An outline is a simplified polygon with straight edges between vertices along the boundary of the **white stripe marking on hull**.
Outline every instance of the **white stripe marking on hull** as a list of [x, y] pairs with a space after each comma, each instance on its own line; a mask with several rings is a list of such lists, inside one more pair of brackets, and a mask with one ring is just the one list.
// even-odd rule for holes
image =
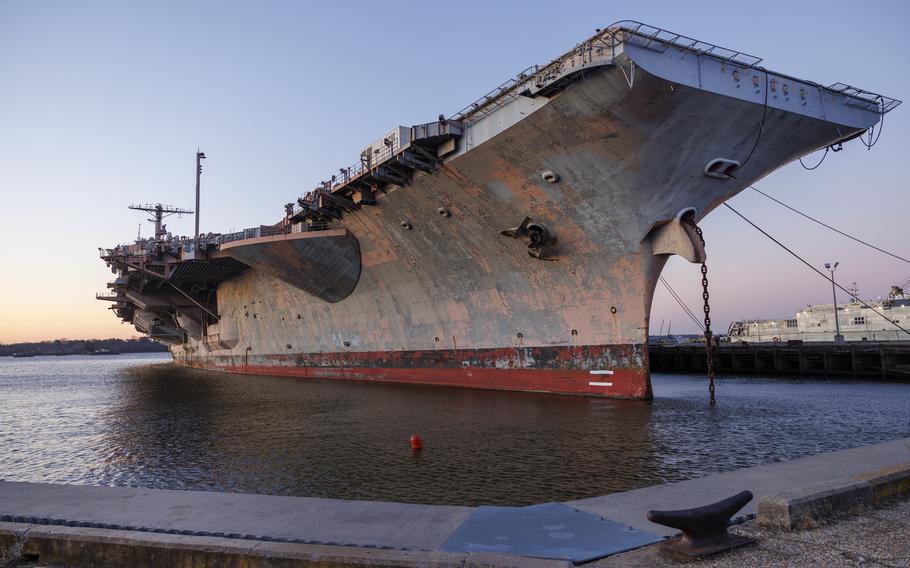
[[599, 382], [591, 381], [590, 383], [589, 381], [589, 386], [597, 386], [608, 387], [612, 387], [613, 383], [611, 382]]

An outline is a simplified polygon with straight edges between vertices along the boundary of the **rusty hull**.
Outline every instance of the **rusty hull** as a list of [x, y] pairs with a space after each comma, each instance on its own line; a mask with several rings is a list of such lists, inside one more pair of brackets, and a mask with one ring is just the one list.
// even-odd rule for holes
[[[487, 124], [467, 129], [458, 153], [434, 173], [417, 173], [409, 186], [392, 187], [372, 205], [346, 214], [341, 224], [359, 243], [361, 272], [355, 289], [341, 301], [330, 303], [262, 270], [248, 270], [218, 287], [218, 323], [209, 326], [208, 333], [221, 339], [214, 342], [189, 340], [171, 349], [177, 363], [236, 372], [425, 383], [650, 399], [647, 351], [649, 314], [656, 281], [670, 253], [698, 262], [705, 252], [678, 223], [685, 214], [700, 218], [756, 180], [800, 156], [863, 130], [665, 80], [638, 67], [632, 87], [621, 68], [632, 60], [620, 54], [616, 66], [593, 70], [493, 137], [478, 136], [496, 126]], [[529, 256], [525, 243], [499, 234], [527, 217], [550, 228], [557, 241], [543, 261]], [[705, 164], [718, 157], [742, 162], [735, 178], [715, 179], [704, 175]], [[541, 178], [545, 170], [559, 176], [555, 184]]]

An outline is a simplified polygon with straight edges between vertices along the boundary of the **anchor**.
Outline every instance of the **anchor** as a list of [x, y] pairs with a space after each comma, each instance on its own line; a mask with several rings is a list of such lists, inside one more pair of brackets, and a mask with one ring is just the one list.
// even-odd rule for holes
[[647, 513], [648, 520], [655, 523], [679, 529], [683, 535], [660, 543], [659, 551], [663, 556], [676, 560], [685, 562], [712, 555], [755, 542], [751, 538], [732, 534], [727, 531], [731, 517], [754, 498], [750, 491], [743, 491], [735, 495], [717, 502], [697, 508], [665, 511], [652, 510]]
[[515, 239], [522, 237], [528, 237], [528, 243], [527, 247], [529, 256], [541, 260], [545, 260], [544, 255], [556, 242], [556, 236], [543, 224], [533, 223], [531, 217], [525, 217], [521, 224], [516, 227], [500, 231], [500, 235], [511, 237]]

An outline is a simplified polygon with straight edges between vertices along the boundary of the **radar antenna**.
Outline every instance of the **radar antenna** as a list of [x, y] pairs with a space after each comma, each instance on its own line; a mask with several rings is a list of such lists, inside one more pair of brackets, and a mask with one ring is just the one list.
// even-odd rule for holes
[[856, 282], [853, 282], [848, 288], [848, 292], [851, 298], [851, 302], [859, 302], [859, 292], [858, 287]]
[[193, 210], [182, 209], [164, 205], [159, 203], [155, 204], [146, 204], [142, 205], [136, 204], [131, 204], [128, 208], [134, 210], [148, 212], [155, 216], [147, 219], [155, 224], [155, 239], [160, 239], [166, 232], [165, 226], [162, 222], [165, 217], [175, 214], [181, 215], [186, 214], [192, 214]]

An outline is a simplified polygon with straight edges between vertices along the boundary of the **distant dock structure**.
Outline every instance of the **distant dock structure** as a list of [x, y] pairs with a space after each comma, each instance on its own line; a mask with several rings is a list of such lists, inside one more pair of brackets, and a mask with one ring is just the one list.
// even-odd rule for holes
[[[720, 375], [752, 375], [883, 380], [890, 381], [910, 381], [910, 341], [889, 341], [885, 342], [857, 341], [843, 343], [825, 342], [804, 342], [800, 340], [791, 340], [783, 342], [751, 343], [747, 342], [722, 343], [713, 348], [713, 369]], [[651, 369], [656, 372], [695, 372], [702, 373], [706, 371], [705, 343], [662, 344], [653, 342], [649, 347]]]

